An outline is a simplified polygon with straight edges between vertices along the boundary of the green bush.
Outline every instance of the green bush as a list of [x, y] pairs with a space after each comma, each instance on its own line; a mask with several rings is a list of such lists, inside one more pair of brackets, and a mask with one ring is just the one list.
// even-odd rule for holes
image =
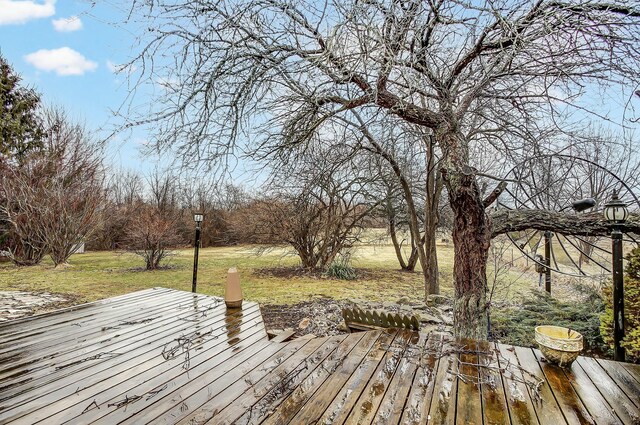
[[[622, 346], [626, 348], [627, 360], [638, 362], [640, 359], [640, 247], [636, 247], [627, 257], [627, 265], [625, 269], [624, 285], [625, 332], [625, 338], [622, 342]], [[603, 297], [605, 301], [605, 310], [601, 317], [601, 331], [604, 341], [609, 347], [613, 348], [613, 289], [611, 283], [603, 291]]]
[[532, 297], [516, 308], [494, 309], [491, 314], [491, 339], [499, 340], [503, 343], [522, 346], [535, 346], [535, 327], [541, 325], [553, 325], [565, 327], [578, 331], [583, 335], [586, 351], [601, 351], [606, 349], [600, 334], [600, 316], [604, 310], [604, 305], [600, 294], [594, 289], [581, 285], [580, 290], [587, 296], [584, 302], [565, 302], [554, 298], [545, 293], [534, 293]]
[[357, 276], [355, 269], [350, 265], [350, 261], [345, 257], [334, 261], [327, 267], [326, 274], [331, 277], [342, 280], [355, 280]]

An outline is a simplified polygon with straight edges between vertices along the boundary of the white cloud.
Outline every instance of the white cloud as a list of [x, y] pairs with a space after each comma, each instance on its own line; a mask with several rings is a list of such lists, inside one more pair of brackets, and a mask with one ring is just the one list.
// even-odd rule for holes
[[58, 75], [62, 76], [73, 75], [82, 75], [86, 72], [95, 70], [98, 64], [85, 58], [82, 54], [68, 47], [62, 47], [62, 48], [50, 50], [42, 49], [25, 56], [25, 60], [40, 70], [49, 72], [53, 71]]
[[63, 18], [52, 20], [53, 25], [55, 30], [59, 32], [71, 32], [76, 31], [82, 29], [83, 25], [81, 19], [77, 16], [72, 16], [68, 18]]
[[21, 1], [11, 0], [0, 0], [0, 25], [17, 24], [24, 24], [30, 20], [49, 17], [55, 14], [55, 4], [56, 0], [44, 0], [44, 2], [28, 0]]

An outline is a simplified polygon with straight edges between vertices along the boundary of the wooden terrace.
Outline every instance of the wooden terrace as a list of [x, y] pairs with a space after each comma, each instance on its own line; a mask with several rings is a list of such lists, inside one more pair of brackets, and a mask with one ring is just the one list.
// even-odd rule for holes
[[581, 357], [566, 371], [545, 362], [538, 350], [472, 341], [451, 341], [441, 335], [399, 330], [369, 331], [324, 338], [302, 338], [283, 343], [268, 341], [258, 304], [245, 302], [241, 309], [227, 310], [222, 299], [173, 290], [156, 288], [41, 315], [16, 320], [0, 325], [0, 423], [26, 424], [151, 423], [182, 424], [370, 424], [422, 424], [426, 423], [493, 424], [640, 424], [640, 366]]

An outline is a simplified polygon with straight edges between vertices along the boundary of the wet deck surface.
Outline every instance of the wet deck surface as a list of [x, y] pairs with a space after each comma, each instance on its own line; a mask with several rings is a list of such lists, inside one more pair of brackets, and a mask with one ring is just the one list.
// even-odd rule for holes
[[166, 289], [154, 289], [0, 325], [0, 423], [62, 423], [277, 424], [342, 423], [410, 424], [433, 423], [486, 424], [640, 423], [640, 366], [581, 357], [567, 371], [546, 363], [537, 350], [486, 343], [445, 340], [441, 335], [394, 330], [363, 332], [326, 338], [300, 339], [285, 343], [268, 342], [257, 303], [245, 303], [241, 309], [227, 311], [221, 299]]

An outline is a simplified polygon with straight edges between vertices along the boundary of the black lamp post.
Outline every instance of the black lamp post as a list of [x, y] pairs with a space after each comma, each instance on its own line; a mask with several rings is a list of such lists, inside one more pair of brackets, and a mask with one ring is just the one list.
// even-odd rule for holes
[[612, 250], [613, 297], [614, 329], [614, 360], [619, 361], [625, 361], [625, 350], [621, 343], [625, 336], [624, 299], [623, 276], [623, 252], [622, 241], [623, 235], [621, 230], [628, 216], [628, 211], [625, 203], [620, 200], [616, 191], [614, 191], [611, 200], [605, 204], [604, 213], [605, 218], [611, 226]]
[[200, 243], [200, 238], [201, 224], [203, 221], [204, 214], [200, 212], [196, 212], [193, 217], [196, 224], [195, 239], [195, 247], [194, 260], [193, 271], [192, 292], [194, 293], [196, 292], [197, 282], [198, 258]]

